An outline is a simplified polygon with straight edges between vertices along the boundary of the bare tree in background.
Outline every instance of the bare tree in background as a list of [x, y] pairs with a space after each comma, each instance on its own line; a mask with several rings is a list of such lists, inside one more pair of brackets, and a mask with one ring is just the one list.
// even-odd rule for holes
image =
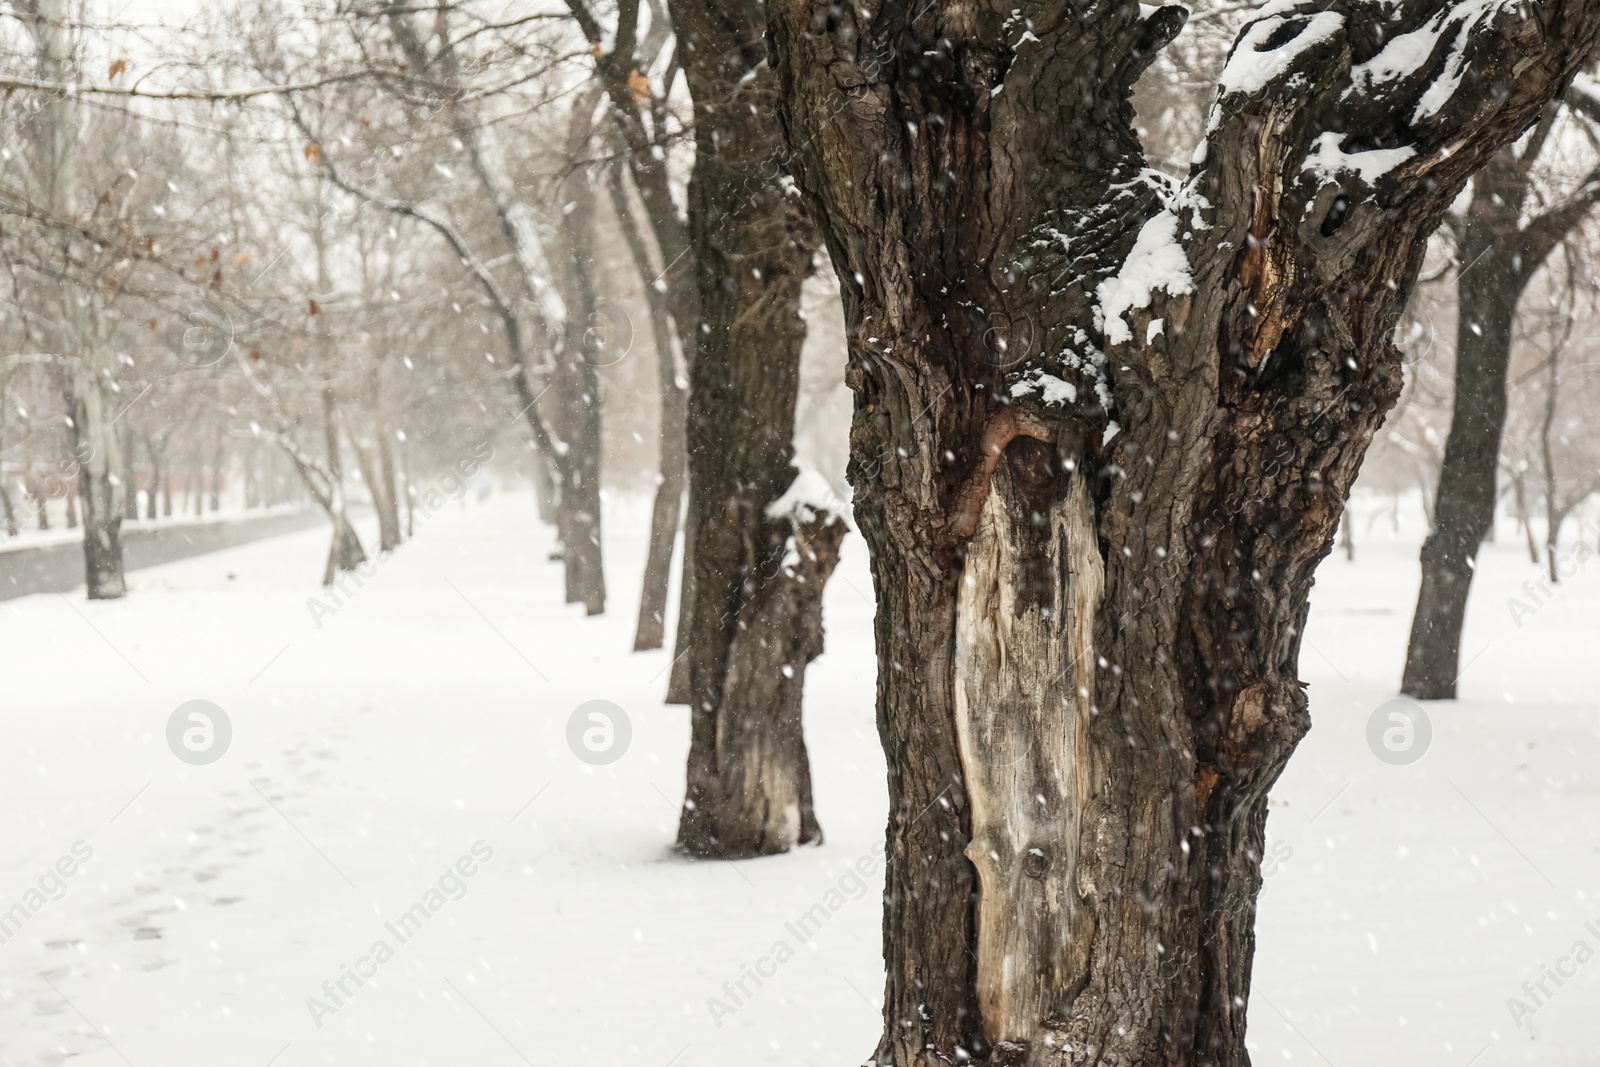
[[1535, 165], [1550, 140], [1561, 110], [1552, 102], [1523, 146], [1506, 146], [1474, 177], [1472, 198], [1458, 223], [1458, 308], [1454, 405], [1432, 513], [1432, 529], [1421, 551], [1422, 576], [1400, 691], [1417, 699], [1454, 699], [1460, 670], [1460, 643], [1478, 548], [1493, 526], [1500, 452], [1507, 407], [1507, 376], [1518, 304], [1529, 282], [1555, 248], [1600, 199], [1600, 167], [1590, 172], [1573, 194], [1540, 211], [1534, 209]]
[[[113, 213], [133, 178], [125, 175], [97, 204], [84, 203], [79, 175], [80, 108], [74, 93], [50, 93], [36, 115], [36, 135], [31, 146], [41, 194], [38, 201], [54, 222], [49, 272], [38, 287], [39, 308], [34, 333], [42, 346], [52, 353], [61, 391], [66, 401], [79, 493], [82, 501], [86, 584], [89, 599], [115, 599], [125, 594], [121, 532], [126, 488], [113, 423], [117, 411], [106, 307], [117, 285], [108, 271], [103, 286], [83, 278], [105, 269], [104, 250], [85, 238], [81, 226], [104, 208]], [[22, 20], [36, 47], [38, 78], [48, 83], [67, 84], [76, 81], [76, 53], [66, 0], [22, 0], [14, 13]]]

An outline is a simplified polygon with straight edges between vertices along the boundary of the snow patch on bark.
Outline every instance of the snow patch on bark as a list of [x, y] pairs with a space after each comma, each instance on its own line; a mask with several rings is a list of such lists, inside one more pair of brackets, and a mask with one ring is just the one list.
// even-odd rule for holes
[[1348, 153], [1340, 146], [1344, 135], [1330, 130], [1318, 136], [1302, 167], [1303, 171], [1312, 173], [1321, 185], [1337, 180], [1340, 175], [1353, 173], [1369, 186], [1373, 186], [1384, 175], [1415, 155], [1417, 150], [1413, 146]]
[[1034, 377], [1021, 380], [1011, 385], [1009, 392], [1014, 399], [1038, 391], [1046, 405], [1067, 404], [1077, 400], [1077, 386], [1040, 369], [1034, 373]]
[[1421, 96], [1409, 121], [1416, 123], [1436, 115], [1452, 98], [1461, 85], [1470, 61], [1466, 47], [1484, 26], [1510, 7], [1520, 6], [1517, 0], [1467, 0], [1448, 7], [1418, 29], [1396, 36], [1373, 58], [1353, 68], [1351, 74], [1352, 83], [1345, 96], [1411, 77], [1428, 65], [1437, 54], [1446, 35], [1451, 37], [1440, 73]]
[[[1263, 15], [1250, 24], [1237, 43], [1218, 80], [1220, 96], [1258, 92], [1287, 72], [1298, 56], [1308, 49], [1331, 39], [1344, 26], [1344, 15], [1324, 10], [1308, 18], [1300, 15], [1275, 13], [1292, 10], [1293, 4], [1273, 4], [1264, 9]], [[1266, 46], [1286, 26], [1297, 27], [1299, 31], [1272, 48]]]
[[795, 478], [783, 495], [769, 504], [765, 510], [769, 518], [789, 517], [799, 523], [809, 523], [815, 520], [819, 511], [845, 518], [851, 514], [848, 502], [839, 497], [827, 479], [814, 468], [797, 466]]
[[1192, 293], [1194, 288], [1189, 262], [1178, 239], [1178, 215], [1169, 208], [1149, 219], [1142, 228], [1128, 257], [1117, 274], [1101, 282], [1096, 291], [1101, 328], [1109, 345], [1122, 344], [1134, 339], [1131, 328], [1123, 316], [1132, 309], [1150, 307], [1154, 292], [1160, 288], [1173, 295]]

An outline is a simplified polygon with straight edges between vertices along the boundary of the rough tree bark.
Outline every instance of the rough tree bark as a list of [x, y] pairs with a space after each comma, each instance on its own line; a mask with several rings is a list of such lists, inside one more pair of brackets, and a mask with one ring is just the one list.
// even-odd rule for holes
[[810, 273], [818, 238], [782, 179], [785, 147], [774, 119], [774, 79], [765, 61], [760, 0], [674, 0], [669, 4], [695, 112], [696, 158], [689, 188], [689, 226], [700, 305], [698, 342], [690, 370], [687, 445], [689, 479], [684, 588], [680, 648], [693, 733], [677, 844], [692, 855], [729, 858], [776, 853], [820, 838], [799, 720], [806, 664], [821, 651], [821, 597], [844, 533], [842, 520], [804, 499], [812, 482], [793, 467], [793, 428], [805, 325], [800, 313], [802, 283]]
[[1241, 1065], [1267, 793], [1311, 720], [1296, 665], [1315, 565], [1325, 556], [1366, 446], [1401, 388], [1400, 354], [1389, 339], [1434, 228], [1473, 171], [1535, 122], [1600, 31], [1597, 0], [1468, 5], [1429, 0], [1280, 3], [1245, 28], [1223, 74], [1206, 141], [1188, 181], [1176, 187], [1145, 167], [1128, 98], [1133, 80], [1183, 23], [1182, 10], [1126, 3], [894, 3], [868, 8], [809, 0], [772, 0], [770, 33], [793, 169], [823, 230], [844, 294], [855, 404], [850, 472], [877, 586], [878, 722], [889, 766], [882, 1064]]
[[1551, 252], [1600, 197], [1600, 168], [1590, 175], [1577, 194], [1529, 221], [1524, 218], [1533, 182], [1533, 166], [1550, 133], [1553, 107], [1520, 153], [1507, 146], [1474, 178], [1472, 198], [1462, 225], [1457, 257], [1462, 266], [1457, 282], [1459, 308], [1452, 420], [1435, 497], [1431, 531], [1421, 550], [1422, 576], [1400, 691], [1415, 699], [1454, 699], [1460, 668], [1460, 644], [1478, 548], [1492, 528], [1497, 497], [1496, 480], [1508, 401], [1506, 376], [1510, 361], [1517, 306], [1528, 283]]

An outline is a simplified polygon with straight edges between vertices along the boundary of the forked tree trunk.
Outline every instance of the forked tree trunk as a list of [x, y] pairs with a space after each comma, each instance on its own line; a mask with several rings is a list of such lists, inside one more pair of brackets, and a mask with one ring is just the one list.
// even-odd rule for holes
[[699, 342], [691, 365], [687, 441], [689, 496], [679, 652], [692, 726], [686, 793], [677, 844], [692, 855], [728, 858], [784, 852], [796, 844], [820, 839], [799, 717], [806, 664], [821, 651], [821, 599], [844, 532], [840, 518], [819, 510], [776, 507], [792, 486], [803, 496], [792, 462], [794, 419], [805, 325], [800, 313], [802, 284], [810, 272], [818, 238], [780, 179], [786, 150], [772, 110], [775, 82], [764, 62], [762, 5], [754, 0], [675, 0], [670, 6], [695, 112], [696, 158], [689, 188], [689, 218], [700, 305]]
[[379, 552], [392, 553], [400, 546], [398, 513], [393, 497], [393, 482], [386, 479], [374, 456], [375, 448], [370, 440], [363, 442], [353, 442], [362, 477], [368, 487], [379, 522]]
[[[1401, 389], [1400, 354], [1389, 340], [1437, 222], [1476, 168], [1535, 121], [1600, 30], [1597, 0], [1556, 0], [1490, 10], [1432, 0], [1280, 4], [1247, 27], [1225, 72], [1206, 144], [1188, 183], [1174, 189], [1145, 168], [1127, 96], [1136, 76], [1183, 22], [1180, 9], [1058, 3], [1014, 15], [1011, 4], [844, 7], [817, 0], [773, 0], [770, 31], [795, 171], [826, 236], [844, 296], [855, 402], [850, 471], [877, 586], [878, 720], [890, 772], [884, 933], [887, 985], [878, 1063], [923, 1067], [961, 1064], [1234, 1066], [1248, 1064], [1244, 1033], [1268, 792], [1310, 722], [1297, 663], [1314, 569], [1327, 552], [1366, 446]], [[1353, 75], [1388, 39], [1404, 45], [1368, 71], [1420, 66], [1410, 77]]]
[[1547, 118], [1520, 153], [1506, 146], [1477, 176], [1459, 246], [1457, 358], [1452, 419], [1433, 508], [1432, 529], [1421, 551], [1422, 576], [1400, 691], [1415, 699], [1454, 699], [1460, 670], [1460, 644], [1478, 548], [1493, 530], [1497, 475], [1507, 404], [1507, 380], [1517, 305], [1529, 280], [1568, 231], [1579, 223], [1600, 194], [1600, 169], [1591, 174], [1578, 193], [1529, 222], [1522, 218], [1532, 185], [1532, 166], [1549, 135], [1551, 123]]

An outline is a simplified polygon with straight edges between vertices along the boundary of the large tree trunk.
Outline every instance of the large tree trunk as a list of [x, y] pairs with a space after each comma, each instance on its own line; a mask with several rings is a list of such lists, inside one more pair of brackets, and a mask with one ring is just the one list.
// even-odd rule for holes
[[[771, 34], [794, 170], [825, 233], [844, 295], [856, 405], [850, 471], [877, 586], [878, 720], [890, 772], [884, 934], [887, 986], [878, 1063], [923, 1067], [968, 1062], [1043, 1065], [1241, 1065], [1268, 792], [1310, 721], [1297, 663], [1314, 569], [1327, 552], [1365, 448], [1401, 389], [1400, 355], [1389, 339], [1435, 226], [1472, 172], [1534, 121], [1596, 39], [1596, 0], [1557, 0], [1488, 12], [1434, 0], [1282, 4], [1247, 28], [1223, 79], [1206, 144], [1188, 183], [1173, 188], [1144, 167], [1127, 95], [1135, 78], [1183, 22], [1180, 9], [1058, 3], [1018, 16], [1009, 5], [852, 8], [810, 0], [773, 0]], [[1350, 68], [1411, 31], [1438, 43], [1413, 77], [1355, 78]], [[1448, 66], [1426, 109], [1418, 101]]]
[[686, 796], [678, 833], [679, 846], [694, 855], [726, 858], [777, 853], [819, 837], [799, 719], [806, 664], [821, 651], [821, 594], [844, 532], [839, 517], [809, 508], [777, 507], [792, 485], [799, 505], [808, 485], [796, 483], [792, 441], [805, 325], [800, 313], [802, 283], [810, 272], [818, 238], [780, 179], [785, 149], [772, 112], [773, 76], [764, 64], [762, 5], [754, 0], [678, 0], [670, 5], [695, 111], [696, 157], [689, 188], [690, 228], [700, 304], [699, 340], [691, 367], [687, 441], [689, 491], [680, 649], [692, 726]]

